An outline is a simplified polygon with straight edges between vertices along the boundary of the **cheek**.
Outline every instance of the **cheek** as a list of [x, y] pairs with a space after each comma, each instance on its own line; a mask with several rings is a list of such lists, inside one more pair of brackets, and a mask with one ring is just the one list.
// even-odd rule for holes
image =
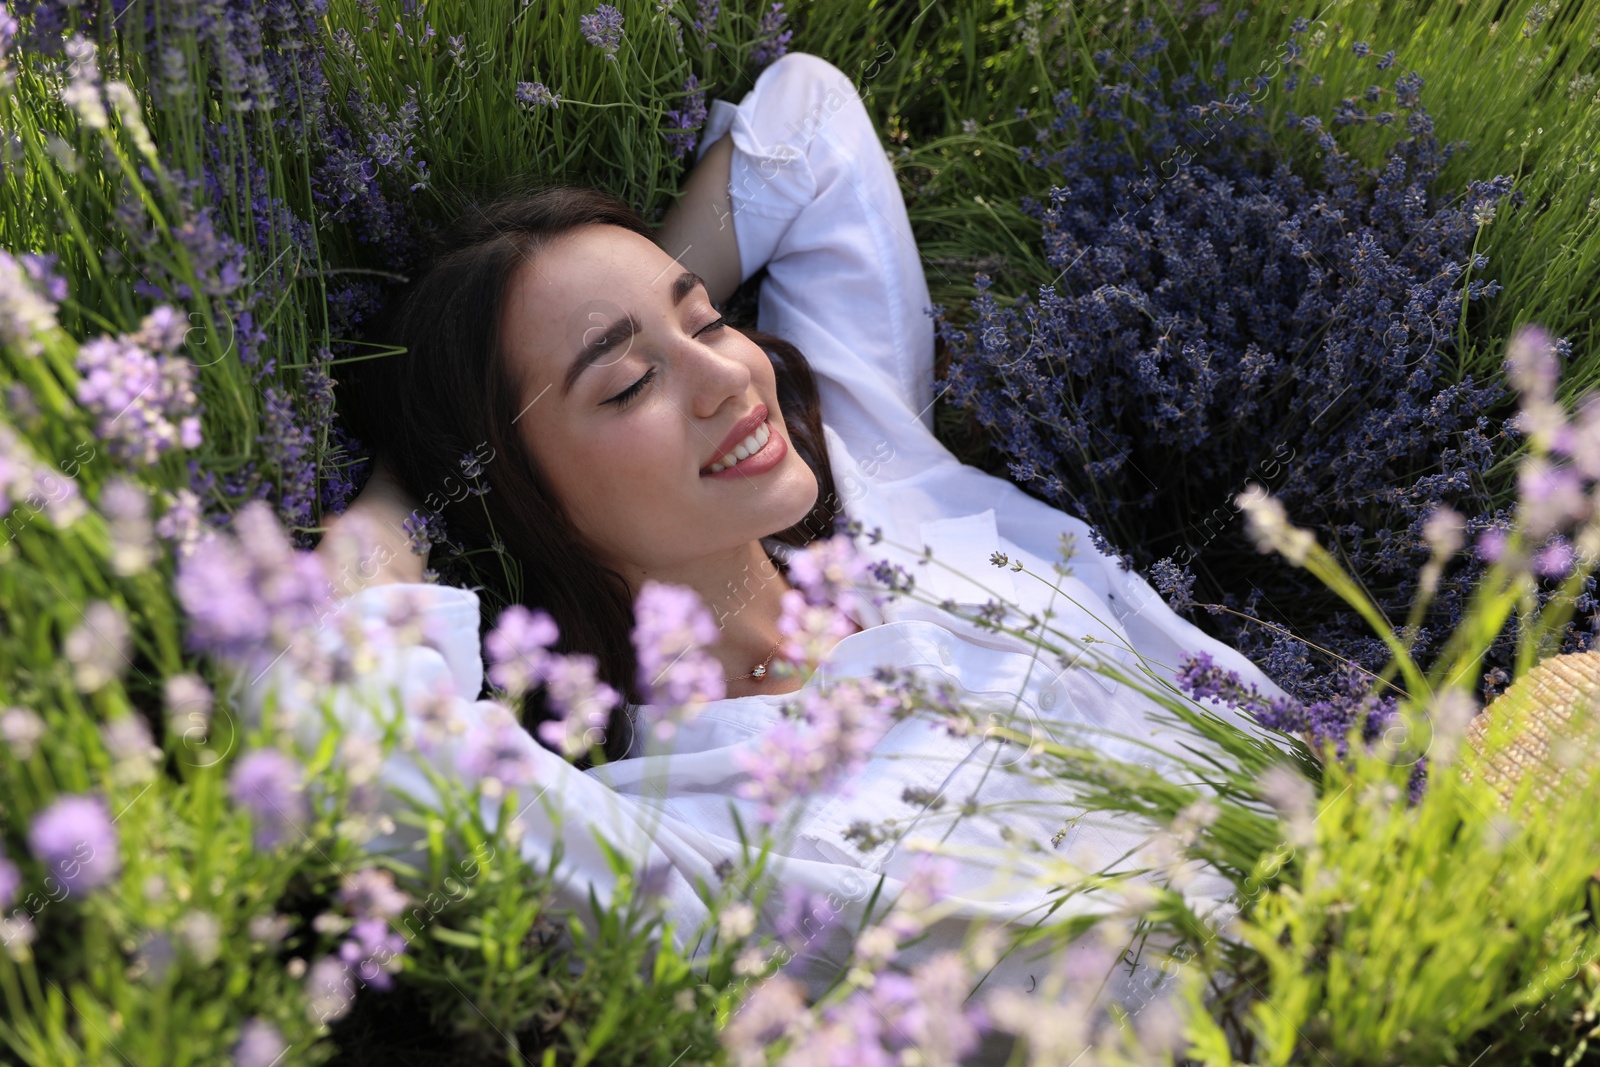
[[614, 527], [618, 515], [636, 524], [642, 512], [660, 512], [649, 503], [681, 493], [683, 441], [671, 426], [652, 419], [616, 420], [608, 431], [567, 439], [556, 445], [551, 478], [567, 510], [578, 524], [594, 533]]

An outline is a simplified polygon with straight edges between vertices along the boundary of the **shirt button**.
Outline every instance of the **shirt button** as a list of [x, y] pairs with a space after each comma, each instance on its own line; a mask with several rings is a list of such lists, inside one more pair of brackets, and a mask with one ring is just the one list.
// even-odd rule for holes
[[942, 664], [949, 666], [952, 661], [952, 656], [947, 646], [940, 644], [938, 651], [938, 656]]
[[1042, 710], [1050, 710], [1055, 706], [1056, 700], [1056, 693], [1053, 687], [1044, 689], [1039, 698], [1039, 705]]

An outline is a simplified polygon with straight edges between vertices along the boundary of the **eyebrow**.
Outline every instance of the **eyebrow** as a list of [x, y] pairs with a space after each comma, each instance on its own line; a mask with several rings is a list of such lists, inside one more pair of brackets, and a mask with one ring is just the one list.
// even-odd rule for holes
[[[638, 332], [639, 324], [631, 314], [608, 325], [602, 334], [584, 345], [567, 371], [563, 381], [562, 394], [566, 396], [584, 370], [598, 362], [610, 350], [611, 346]], [[705, 286], [703, 279], [693, 271], [685, 270], [673, 280], [671, 288], [672, 303], [676, 307], [696, 288]]]

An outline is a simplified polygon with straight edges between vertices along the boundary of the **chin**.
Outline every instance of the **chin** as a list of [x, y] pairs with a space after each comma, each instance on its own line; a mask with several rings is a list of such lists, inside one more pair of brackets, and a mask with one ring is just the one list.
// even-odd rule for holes
[[801, 477], [796, 478], [792, 490], [786, 483], [781, 508], [775, 507], [780, 524], [763, 536], [771, 536], [786, 530], [803, 521], [812, 511], [818, 503], [820, 490], [815, 475], [803, 461], [795, 457], [797, 465], [800, 469]]

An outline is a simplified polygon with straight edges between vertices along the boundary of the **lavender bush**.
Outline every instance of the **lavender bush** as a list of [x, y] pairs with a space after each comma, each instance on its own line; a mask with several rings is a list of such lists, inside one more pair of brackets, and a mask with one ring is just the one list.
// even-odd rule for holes
[[[1104, 80], [1085, 101], [1059, 93], [1054, 115], [1022, 157], [1050, 176], [1050, 194], [1023, 204], [1039, 221], [1052, 283], [1008, 306], [995, 299], [981, 274], [969, 322], [938, 321], [953, 356], [946, 380], [951, 399], [972, 414], [1018, 484], [1093, 523], [1183, 611], [1209, 601], [1216, 630], [1309, 701], [1341, 690], [1340, 671], [1315, 665], [1308, 646], [1327, 649], [1372, 673], [1387, 655], [1359, 621], [1293, 572], [1259, 580], [1256, 565], [1238, 552], [1233, 497], [1248, 479], [1261, 481], [1314, 528], [1337, 537], [1357, 574], [1382, 589], [1381, 608], [1398, 619], [1416, 596], [1413, 576], [1427, 556], [1422, 520], [1443, 499], [1474, 515], [1473, 532], [1500, 520], [1482, 480], [1498, 459], [1503, 390], [1497, 381], [1458, 376], [1463, 323], [1500, 289], [1474, 245], [1483, 226], [1514, 196], [1507, 176], [1442, 190], [1437, 178], [1455, 147], [1440, 144], [1422, 100], [1422, 77], [1374, 56], [1374, 85], [1327, 117], [1290, 115], [1281, 134], [1266, 120], [1271, 78], [1315, 78], [1292, 65], [1305, 24], [1292, 28], [1283, 68], [1229, 92], [1207, 71], [1145, 73], [1167, 45], [1150, 23], [1118, 81]], [[1411, 635], [1420, 653], [1456, 622], [1477, 572], [1470, 567], [1446, 579], [1434, 616]], [[1342, 132], [1372, 126], [1396, 131], [1384, 165], [1369, 170], [1340, 146]], [[1308, 178], [1293, 172], [1276, 146], [1286, 138], [1314, 143], [1321, 161]]]

